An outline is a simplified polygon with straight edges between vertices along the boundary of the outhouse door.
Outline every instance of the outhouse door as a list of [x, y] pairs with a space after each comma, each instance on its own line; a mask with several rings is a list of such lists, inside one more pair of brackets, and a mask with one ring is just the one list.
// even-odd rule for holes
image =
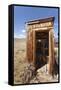
[[33, 32], [35, 33], [34, 36], [35, 34], [34, 38], [34, 42], [35, 40], [34, 45], [35, 45], [34, 48], [34, 56], [36, 68], [37, 69], [41, 67], [47, 63], [48, 62], [48, 58], [47, 58], [49, 55], [49, 31], [40, 31], [42, 30], [38, 31], [40, 30]]

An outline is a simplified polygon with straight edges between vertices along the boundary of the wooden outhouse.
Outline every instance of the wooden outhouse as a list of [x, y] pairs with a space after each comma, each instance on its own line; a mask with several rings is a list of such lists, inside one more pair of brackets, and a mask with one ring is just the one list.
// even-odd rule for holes
[[40, 67], [41, 67], [47, 63], [48, 63], [48, 71], [51, 75], [53, 73], [54, 63], [55, 63], [54, 54], [54, 37], [53, 33], [54, 25], [54, 17], [50, 17], [48, 18], [42, 19], [30, 21], [28, 21], [26, 25], [27, 25], [27, 58], [29, 62], [30, 63], [34, 63], [34, 64], [36, 68], [36, 69]]

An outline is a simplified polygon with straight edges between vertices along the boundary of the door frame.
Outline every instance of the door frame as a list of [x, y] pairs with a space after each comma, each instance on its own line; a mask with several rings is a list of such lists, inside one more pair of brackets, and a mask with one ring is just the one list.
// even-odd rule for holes
[[48, 32], [48, 34], [51, 29], [46, 29], [48, 30], [39, 29], [41, 30], [33, 30], [33, 63], [35, 63], [36, 58], [35, 60], [36, 56], [36, 44], [35, 46], [36, 40], [36, 36], [35, 38], [36, 32]]

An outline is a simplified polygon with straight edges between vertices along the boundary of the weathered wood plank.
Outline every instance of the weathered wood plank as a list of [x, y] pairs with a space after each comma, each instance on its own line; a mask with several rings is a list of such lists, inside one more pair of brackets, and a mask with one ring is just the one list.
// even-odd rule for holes
[[[44, 56], [48, 57], [48, 61], [46, 57], [46, 60], [43, 56], [45, 62], [47, 60], [49, 65], [48, 70], [49, 74], [53, 74], [54, 70], [53, 70], [55, 62], [54, 59], [54, 44], [53, 31], [54, 18], [52, 17], [50, 18], [43, 19], [38, 21], [38, 20], [27, 22], [28, 26], [27, 24], [28, 29], [27, 34], [27, 58], [30, 63], [33, 62], [35, 65], [36, 59], [36, 50], [37, 46], [36, 45], [36, 41], [38, 38], [43, 39], [47, 39], [48, 43], [46, 44], [48, 44], [48, 48], [46, 49], [47, 48], [41, 47], [43, 50], [42, 50], [44, 54], [47, 49], [48, 51], [49, 52], [47, 56], [47, 54]], [[37, 34], [39, 31], [40, 35], [36, 36], [36, 32]]]

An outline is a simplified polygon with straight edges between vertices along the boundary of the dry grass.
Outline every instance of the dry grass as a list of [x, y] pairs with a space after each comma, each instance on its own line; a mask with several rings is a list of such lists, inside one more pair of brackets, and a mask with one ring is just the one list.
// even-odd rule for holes
[[[23, 84], [23, 77], [25, 68], [28, 64], [26, 56], [26, 39], [15, 39], [14, 42], [14, 84]], [[47, 82], [51, 82], [52, 80], [51, 78], [50, 80], [50, 76], [46, 76], [44, 77], [45, 76], [41, 75], [41, 73], [40, 71], [39, 74], [40, 76], [37, 76], [37, 79], [38, 77], [40, 81], [36, 80], [36, 77], [34, 77], [34, 79], [30, 80], [30, 83], [34, 83]], [[57, 48], [53, 49], [55, 50], [55, 54], [57, 58], [58, 56], [58, 49]], [[53, 80], [58, 81], [57, 80], [57, 77], [56, 79]], [[44, 68], [43, 67], [43, 69], [44, 69]], [[38, 74], [37, 73], [37, 75], [38, 75]], [[42, 76], [43, 76], [43, 77], [42, 78]]]
[[14, 83], [17, 84], [22, 84], [22, 78], [21, 78], [23, 74], [24, 68], [25, 68], [27, 64], [26, 55], [26, 41], [27, 40], [23, 39], [18, 40], [20, 39], [15, 39], [14, 42]]

